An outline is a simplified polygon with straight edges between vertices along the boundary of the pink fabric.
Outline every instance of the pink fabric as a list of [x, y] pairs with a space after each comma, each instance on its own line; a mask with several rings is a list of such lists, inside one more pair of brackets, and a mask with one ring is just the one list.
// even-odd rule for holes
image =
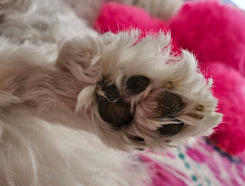
[[[171, 185], [178, 186], [188, 186], [184, 180], [183, 178], [184, 178], [188, 180], [190, 179], [184, 174], [180, 171], [168, 165], [169, 164], [161, 163], [161, 164], [146, 156], [141, 156], [141, 160], [145, 163], [148, 163], [150, 168], [154, 173], [152, 179], [152, 184], [155, 186], [167, 186]], [[176, 176], [177, 175], [179, 176]]]
[[129, 30], [133, 28], [137, 28], [143, 31], [142, 37], [146, 34], [158, 32], [160, 30], [171, 30], [174, 43], [185, 49], [187, 49], [195, 54], [207, 76], [211, 76], [215, 79], [214, 94], [219, 100], [219, 109], [224, 115], [224, 121], [216, 128], [215, 133], [211, 136], [211, 140], [217, 144], [221, 149], [233, 155], [244, 151], [245, 147], [245, 109], [242, 108], [245, 103], [245, 82], [244, 78], [245, 72], [245, 13], [241, 10], [230, 5], [225, 5], [215, 1], [200, 1], [196, 2], [186, 2], [177, 14], [172, 17], [168, 24], [158, 19], [150, 17], [144, 10], [134, 7], [112, 3], [107, 3], [102, 7], [100, 15], [95, 24], [95, 28], [102, 33], [109, 31], [116, 33], [119, 31]]
[[[225, 153], [219, 149], [207, 140], [201, 138], [196, 145], [191, 148], [181, 147], [175, 149], [171, 149], [166, 153], [157, 154], [150, 151], [140, 155], [140, 161], [148, 165], [152, 176], [152, 184], [146, 186], [153, 186], [192, 185], [201, 186], [205, 185], [214, 186], [220, 185], [225, 186], [241, 186], [245, 185], [245, 151], [241, 153], [237, 156], [233, 157]], [[171, 157], [170, 157], [166, 154], [171, 154]], [[159, 158], [155, 158], [156, 155]]]
[[219, 107], [220, 111], [224, 114], [223, 121], [215, 130], [214, 134], [211, 136], [211, 140], [215, 142], [221, 149], [234, 155], [243, 151], [245, 147], [245, 109], [243, 109], [245, 102], [245, 77], [240, 73], [236, 70], [220, 62], [212, 62], [204, 64], [208, 67], [206, 71], [214, 80], [214, 88], [213, 88], [215, 96], [219, 99]]
[[101, 12], [97, 20], [96, 20], [94, 28], [98, 31], [102, 33], [104, 33], [110, 31], [114, 33], [131, 29], [136, 28], [142, 31], [142, 35], [148, 34], [150, 33], [157, 32], [160, 30], [166, 30], [166, 24], [162, 21], [159, 19], [150, 17], [150, 15], [142, 9], [115, 3], [107, 3], [103, 6], [102, 7]]
[[196, 2], [187, 2], [178, 13], [170, 19], [169, 25], [174, 39], [182, 48], [187, 49], [193, 52], [201, 63], [208, 61], [219, 61], [233, 67], [238, 70], [244, 75], [245, 73], [245, 12], [229, 4], [224, 5], [224, 4], [214, 1], [198, 1]]

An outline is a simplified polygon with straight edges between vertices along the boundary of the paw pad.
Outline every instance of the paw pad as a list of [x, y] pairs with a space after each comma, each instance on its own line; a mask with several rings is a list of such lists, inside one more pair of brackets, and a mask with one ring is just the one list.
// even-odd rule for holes
[[127, 83], [127, 87], [126, 87], [129, 92], [134, 95], [136, 95], [142, 92], [148, 87], [150, 83], [150, 79], [144, 76], [139, 75], [137, 76], [133, 76], [128, 79]]
[[127, 124], [131, 121], [132, 121], [133, 117], [130, 111], [130, 104], [125, 101], [121, 98], [118, 90], [115, 84], [110, 85], [106, 85], [105, 82], [101, 82], [100, 81], [99, 86], [103, 87], [101, 88], [105, 95], [105, 97], [100, 95], [98, 97], [98, 111], [102, 119], [106, 122], [110, 124], [112, 128], [116, 129], [120, 129], [123, 126]]
[[161, 135], [166, 136], [172, 136], [178, 134], [180, 132], [184, 125], [184, 123], [180, 122], [181, 123], [173, 124], [168, 124], [161, 126], [158, 130]]
[[162, 117], [173, 117], [180, 112], [183, 108], [183, 103], [180, 97], [176, 94], [168, 92], [164, 92], [160, 97], [158, 97], [158, 109]]

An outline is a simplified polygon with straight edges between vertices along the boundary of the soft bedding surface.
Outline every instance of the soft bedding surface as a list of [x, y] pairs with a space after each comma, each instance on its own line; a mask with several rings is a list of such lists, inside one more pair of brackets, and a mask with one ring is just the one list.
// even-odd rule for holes
[[214, 146], [208, 139], [202, 138], [204, 139], [199, 140], [198, 143], [190, 148], [188, 147], [180, 147], [176, 149], [169, 150], [168, 152], [164, 153], [149, 152], [145, 155], [140, 155], [140, 161], [150, 164], [150, 168], [153, 174], [153, 185], [156, 186], [224, 186], [245, 186], [245, 153], [242, 153], [237, 156], [233, 157], [226, 153], [221, 151], [218, 147]]

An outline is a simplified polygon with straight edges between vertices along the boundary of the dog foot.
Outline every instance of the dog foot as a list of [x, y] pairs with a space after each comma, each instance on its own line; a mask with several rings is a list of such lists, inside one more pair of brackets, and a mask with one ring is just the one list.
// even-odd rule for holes
[[174, 146], [181, 142], [186, 142], [195, 136], [208, 135], [212, 132], [212, 128], [221, 122], [222, 115], [216, 112], [217, 101], [212, 94], [211, 88], [212, 84], [212, 80], [206, 80], [203, 75], [199, 72], [196, 59], [188, 52], [183, 50], [181, 55], [177, 56], [171, 52], [170, 36], [162, 32], [157, 36], [148, 36], [139, 42], [139, 35], [138, 31], [131, 31], [130, 33], [124, 32], [116, 34], [109, 33], [102, 35], [99, 41], [101, 43], [100, 56], [91, 68], [98, 69], [100, 76], [97, 75], [97, 82], [89, 85], [82, 90], [78, 96], [77, 108], [76, 110], [78, 114], [82, 112], [87, 114], [96, 128], [97, 133], [103, 142], [115, 148], [126, 149], [130, 147], [137, 148], [144, 148], [146, 147], [163, 150], [167, 147]]

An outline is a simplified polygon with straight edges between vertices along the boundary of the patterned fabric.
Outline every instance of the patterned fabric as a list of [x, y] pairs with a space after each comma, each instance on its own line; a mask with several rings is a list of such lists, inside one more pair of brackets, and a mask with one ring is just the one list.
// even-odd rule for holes
[[141, 161], [149, 164], [151, 171], [153, 171], [153, 185], [156, 186], [217, 186], [245, 186], [245, 153], [241, 154], [237, 157], [233, 157], [223, 152], [218, 148], [216, 147], [206, 139], [199, 141], [193, 148], [184, 147], [173, 149], [164, 154], [161, 154], [149, 151], [146, 155], [144, 154], [141, 155]]

